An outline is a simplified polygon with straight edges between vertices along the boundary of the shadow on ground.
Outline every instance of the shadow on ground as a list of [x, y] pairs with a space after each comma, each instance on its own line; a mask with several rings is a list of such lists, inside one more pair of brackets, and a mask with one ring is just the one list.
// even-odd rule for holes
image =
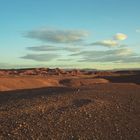
[[18, 100], [25, 99], [30, 99], [41, 96], [47, 96], [63, 94], [67, 93], [71, 92], [69, 93], [75, 92], [75, 88], [61, 87], [46, 87], [48, 88], [44, 88], [28, 89], [21, 90], [5, 91], [1, 91], [0, 94], [0, 104], [1, 104], [9, 102], [9, 100], [16, 100], [14, 101]]
[[113, 83], [131, 83], [140, 84], [140, 74], [135, 74], [137, 75], [127, 75], [113, 76], [100, 76], [98, 77], [106, 79]]

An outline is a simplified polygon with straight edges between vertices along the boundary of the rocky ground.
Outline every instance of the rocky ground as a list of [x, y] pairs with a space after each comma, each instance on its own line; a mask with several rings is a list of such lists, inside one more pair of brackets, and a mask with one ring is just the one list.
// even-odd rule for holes
[[[68, 73], [59, 69], [52, 70], [48, 69], [32, 69], [30, 70], [2, 70], [0, 78], [0, 140], [139, 140], [140, 138], [140, 72], [138, 71], [107, 72], [82, 72], [74, 70]], [[47, 73], [44, 75], [40, 75], [40, 73]]]
[[65, 87], [55, 87], [25, 90], [10, 91], [0, 92], [0, 139], [3, 140], [42, 140], [140, 140], [140, 86], [138, 85], [129, 83], [125, 84], [108, 83], [106, 84], [95, 84], [94, 86], [88, 87], [71, 88]]

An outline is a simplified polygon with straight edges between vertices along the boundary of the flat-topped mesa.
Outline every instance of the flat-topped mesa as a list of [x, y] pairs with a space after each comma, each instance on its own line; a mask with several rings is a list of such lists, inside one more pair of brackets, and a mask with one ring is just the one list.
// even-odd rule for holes
[[125, 71], [103, 71], [87, 70], [73, 69], [69, 70], [71, 69], [68, 70], [56, 68], [53, 69], [49, 68], [29, 68], [25, 69], [1, 69], [0, 72], [0, 76], [17, 75], [22, 76], [27, 75], [46, 76], [52, 75], [56, 76], [60, 76], [63, 75], [68, 76], [72, 76], [89, 75], [93, 75], [98, 77], [107, 76], [117, 75], [124, 74], [122, 75], [130, 74], [128, 75], [133, 74], [139, 74], [140, 76], [140, 71], [136, 70], [130, 71], [131, 70]]
[[53, 69], [48, 69], [47, 73], [48, 72], [47, 74], [50, 75], [61, 75], [66, 74], [65, 70], [59, 69], [60, 68], [57, 68]]
[[74, 69], [67, 72], [67, 74], [69, 74], [73, 76], [80, 75], [84, 74], [79, 70], [77, 69]]
[[8, 74], [4, 71], [0, 71], [0, 75], [5, 75]]
[[79, 70], [75, 70], [77, 69], [71, 70], [66, 70], [57, 68], [53, 69], [47, 68], [28, 68], [30, 69], [26, 69], [10, 70], [0, 70], [0, 75], [22, 75], [20, 76], [25, 75], [69, 75], [74, 76], [84, 74]]
[[0, 75], [17, 75], [18, 73], [18, 71], [16, 70], [0, 70]]

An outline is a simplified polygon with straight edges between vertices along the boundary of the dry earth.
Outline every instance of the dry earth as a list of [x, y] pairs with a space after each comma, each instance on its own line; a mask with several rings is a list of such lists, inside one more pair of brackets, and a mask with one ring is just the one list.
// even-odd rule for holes
[[140, 140], [140, 89], [139, 74], [132, 74], [127, 75], [127, 74], [117, 75], [113, 76], [104, 74], [97, 75], [96, 78], [91, 76], [80, 77], [56, 76], [45, 77], [35, 76], [1, 76], [0, 81], [0, 140]]

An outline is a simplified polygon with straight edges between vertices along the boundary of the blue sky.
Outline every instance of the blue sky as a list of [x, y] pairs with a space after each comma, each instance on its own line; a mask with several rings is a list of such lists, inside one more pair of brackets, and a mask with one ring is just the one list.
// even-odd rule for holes
[[23, 0], [0, 0], [0, 68], [41, 67], [50, 67], [73, 68], [92, 68], [103, 69], [126, 68], [140, 68], [140, 20], [139, 16], [140, 10], [139, 6], [140, 2], [139, 0]]

